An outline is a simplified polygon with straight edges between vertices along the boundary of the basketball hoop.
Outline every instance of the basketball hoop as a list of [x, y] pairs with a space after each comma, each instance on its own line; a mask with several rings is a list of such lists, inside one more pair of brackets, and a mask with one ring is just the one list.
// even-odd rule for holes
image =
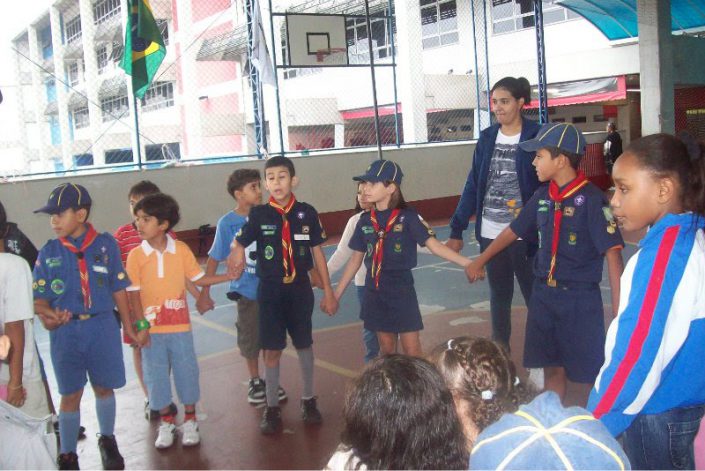
[[347, 54], [347, 48], [325, 48], [323, 49], [318, 49], [316, 53], [317, 62], [320, 63], [325, 62], [327, 57], [334, 54], [345, 53]]

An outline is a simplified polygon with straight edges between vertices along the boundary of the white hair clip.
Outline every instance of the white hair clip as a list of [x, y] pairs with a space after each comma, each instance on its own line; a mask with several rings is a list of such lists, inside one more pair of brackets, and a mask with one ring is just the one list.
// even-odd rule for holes
[[453, 339], [449, 339], [447, 343], [447, 348], [448, 350], [452, 350], [452, 345]]
[[515, 377], [514, 386], [518, 386], [520, 384], [520, 380], [518, 376]]
[[487, 401], [492, 400], [494, 395], [492, 391], [490, 390], [485, 390], [481, 392], [481, 398], [485, 401]]

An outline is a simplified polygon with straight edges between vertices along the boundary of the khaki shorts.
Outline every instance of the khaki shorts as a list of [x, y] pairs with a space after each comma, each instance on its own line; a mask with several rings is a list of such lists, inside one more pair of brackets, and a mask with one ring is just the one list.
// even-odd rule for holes
[[241, 355], [246, 358], [250, 359], [258, 357], [260, 349], [259, 334], [259, 306], [257, 301], [249, 299], [243, 296], [237, 302], [237, 320], [235, 324], [237, 331], [237, 342]]

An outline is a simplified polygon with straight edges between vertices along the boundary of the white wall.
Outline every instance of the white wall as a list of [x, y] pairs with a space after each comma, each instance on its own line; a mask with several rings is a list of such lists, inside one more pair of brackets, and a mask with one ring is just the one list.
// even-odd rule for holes
[[[90, 219], [98, 231], [112, 231], [130, 219], [127, 193], [133, 184], [144, 179], [152, 180], [165, 192], [175, 197], [180, 204], [182, 220], [176, 230], [194, 229], [203, 224], [215, 224], [220, 216], [233, 207], [233, 199], [227, 194], [226, 185], [227, 177], [234, 169], [253, 167], [262, 170], [265, 162], [256, 160], [224, 164], [197, 165], [136, 172], [120, 172], [0, 184], [0, 199], [5, 207], [10, 221], [16, 222], [38, 247], [53, 236], [46, 215], [31, 212], [44, 205], [51, 191], [62, 182], [70, 181], [85, 186], [94, 200]], [[461, 192], [469, 170], [474, 144], [461, 143], [413, 147], [396, 150], [385, 150], [384, 156], [400, 164], [405, 174], [402, 188], [408, 201], [454, 196]], [[371, 161], [377, 157], [376, 150], [332, 153], [316, 153], [310, 156], [293, 159], [301, 182], [300, 187], [295, 192], [298, 199], [311, 203], [322, 213], [352, 209], [352, 202], [356, 189], [352, 177], [363, 173]]]

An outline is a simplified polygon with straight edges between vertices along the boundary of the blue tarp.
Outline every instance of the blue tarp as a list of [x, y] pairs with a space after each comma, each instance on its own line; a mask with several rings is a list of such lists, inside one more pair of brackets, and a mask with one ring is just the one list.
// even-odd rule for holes
[[[637, 7], [637, 0], [559, 0], [557, 3], [564, 7], [569, 9], [584, 17], [600, 30], [608, 39], [613, 40], [632, 38], [638, 37]], [[672, 30], [676, 32], [705, 27], [705, 0], [671, 0]]]

